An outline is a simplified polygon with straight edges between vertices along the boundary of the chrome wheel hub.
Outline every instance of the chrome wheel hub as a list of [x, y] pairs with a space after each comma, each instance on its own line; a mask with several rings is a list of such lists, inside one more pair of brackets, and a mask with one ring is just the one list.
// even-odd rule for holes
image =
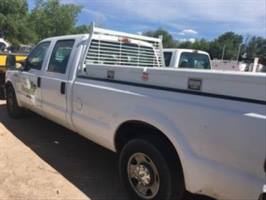
[[128, 178], [131, 186], [134, 190], [141, 198], [148, 199], [152, 199], [158, 193], [160, 184], [160, 180], [158, 171], [156, 166], [150, 158], [146, 155], [142, 153], [134, 153], [130, 158], [128, 162], [128, 170], [127, 168], [128, 174]]

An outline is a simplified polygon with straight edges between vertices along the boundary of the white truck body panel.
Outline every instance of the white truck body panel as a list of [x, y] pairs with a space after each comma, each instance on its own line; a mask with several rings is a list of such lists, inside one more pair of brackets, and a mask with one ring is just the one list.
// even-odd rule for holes
[[[115, 134], [120, 125], [128, 121], [138, 121], [147, 123], [159, 129], [172, 143], [179, 155], [183, 169], [186, 188], [191, 192], [200, 193], [222, 199], [257, 199], [265, 182], [265, 173], [262, 166], [265, 159], [266, 137], [266, 75], [264, 74], [222, 72], [201, 70], [175, 69], [156, 67], [152, 68], [101, 64], [85, 64], [86, 54], [92, 35], [78, 35], [50, 38], [43, 40], [51, 43], [41, 70], [37, 72], [33, 70], [27, 71], [7, 71], [7, 81], [13, 84], [20, 105], [36, 112], [58, 123], [115, 152]], [[48, 61], [56, 40], [75, 39], [75, 44], [71, 54], [66, 73], [62, 75], [47, 72]], [[42, 78], [42, 88], [31, 94], [30, 99], [20, 88], [30, 81], [36, 84], [37, 75]], [[61, 81], [66, 82], [66, 94], [62, 96], [59, 92]], [[115, 32], [119, 37], [134, 36], [136, 40], [149, 39], [141, 36], [124, 35], [119, 32]], [[99, 29], [99, 33], [103, 31], [103, 39], [115, 33]], [[192, 89], [188, 88], [191, 83]]]

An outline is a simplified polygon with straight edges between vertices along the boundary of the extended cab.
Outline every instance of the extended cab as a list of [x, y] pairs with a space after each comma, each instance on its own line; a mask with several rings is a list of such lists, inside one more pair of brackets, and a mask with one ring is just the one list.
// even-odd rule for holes
[[214, 72], [210, 70], [200, 70], [165, 68], [162, 47], [161, 39], [147, 37], [108, 30], [92, 27], [90, 34], [55, 37], [46, 39], [40, 42], [29, 55], [23, 68], [19, 70], [8, 70], [6, 77], [7, 109], [10, 116], [15, 118], [22, 117], [25, 109], [33, 111], [76, 132], [85, 137], [119, 154], [119, 171], [124, 184], [132, 196], [136, 199], [161, 199], [165, 200], [176, 199], [182, 199], [185, 190], [195, 193], [200, 193], [220, 199], [258, 199], [265, 181], [264, 163], [265, 159], [266, 127], [266, 93], [265, 74], [221, 72]]
[[164, 54], [165, 66], [168, 67], [173, 68], [192, 69], [212, 69], [210, 58], [209, 54], [207, 52], [199, 50], [187, 49], [167, 49], [167, 48], [163, 50]]

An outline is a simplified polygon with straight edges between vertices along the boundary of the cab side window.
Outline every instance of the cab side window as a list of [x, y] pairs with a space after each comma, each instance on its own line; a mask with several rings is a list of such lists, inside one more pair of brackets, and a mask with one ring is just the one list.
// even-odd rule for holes
[[29, 56], [28, 57], [26, 64], [26, 66], [27, 70], [28, 70], [32, 69], [41, 70], [43, 62], [44, 59], [47, 52], [48, 48], [50, 44], [50, 42], [43, 42], [36, 46]]
[[59, 40], [61, 41], [57, 41], [54, 47], [50, 60], [48, 68], [49, 73], [50, 72], [60, 73], [64, 74], [66, 71], [67, 66], [71, 52], [73, 48], [74, 42], [74, 40]]

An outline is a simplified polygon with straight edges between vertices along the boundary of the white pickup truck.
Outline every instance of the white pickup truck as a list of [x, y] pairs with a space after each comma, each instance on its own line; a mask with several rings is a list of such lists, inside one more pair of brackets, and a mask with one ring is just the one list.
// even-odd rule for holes
[[266, 117], [266, 74], [219, 72], [200, 70], [164, 68], [164, 63], [161, 39], [153, 38], [114, 31], [93, 27], [89, 34], [55, 37], [46, 39], [40, 42], [30, 54], [21, 70], [8, 70], [6, 76], [7, 107], [9, 115], [15, 118], [22, 117], [24, 109], [28, 109], [64, 126], [95, 142], [119, 154], [119, 168], [121, 177], [124, 184], [133, 198], [142, 200], [151, 199], [169, 200], [174, 199], [182, 199], [185, 190], [210, 196], [219, 199], [259, 199], [265, 180]]
[[207, 52], [199, 50], [189, 49], [183, 49], [165, 48], [167, 49], [163, 49], [165, 64], [166, 67], [174, 68], [191, 69], [212, 69], [210, 58], [210, 56]]

